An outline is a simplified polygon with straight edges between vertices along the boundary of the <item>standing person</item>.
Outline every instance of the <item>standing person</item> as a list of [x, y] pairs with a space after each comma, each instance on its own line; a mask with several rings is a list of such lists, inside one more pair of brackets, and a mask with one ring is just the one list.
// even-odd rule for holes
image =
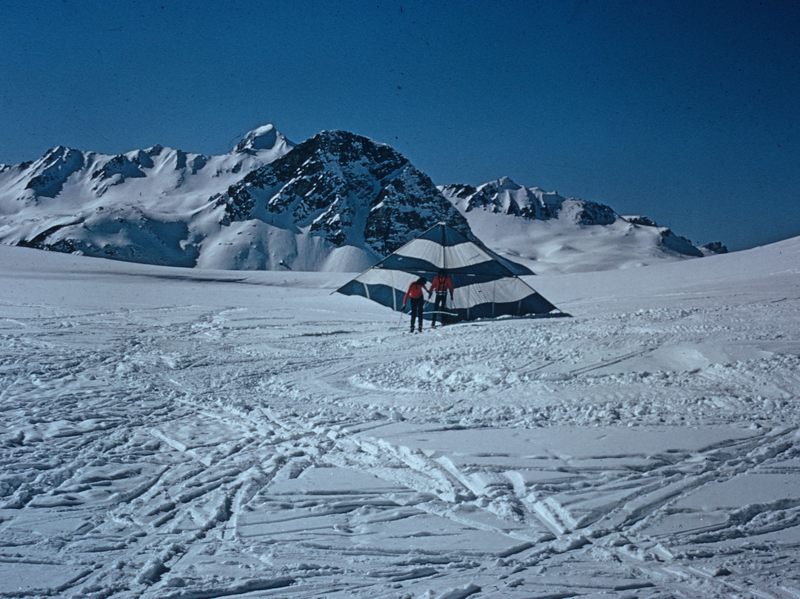
[[432, 291], [435, 295], [434, 309], [431, 328], [436, 328], [436, 322], [437, 314], [440, 315], [439, 321], [444, 325], [445, 323], [445, 313], [447, 305], [447, 295], [449, 291], [451, 303], [453, 299], [454, 287], [451, 277], [443, 270], [437, 273], [432, 282], [431, 287]]
[[411, 302], [411, 327], [410, 332], [414, 332], [415, 322], [418, 318], [418, 330], [422, 333], [423, 319], [423, 309], [424, 301], [423, 292], [427, 292], [430, 298], [431, 291], [426, 286], [427, 280], [425, 277], [421, 277], [410, 284], [403, 300], [403, 308], [405, 308], [408, 299], [410, 298]]

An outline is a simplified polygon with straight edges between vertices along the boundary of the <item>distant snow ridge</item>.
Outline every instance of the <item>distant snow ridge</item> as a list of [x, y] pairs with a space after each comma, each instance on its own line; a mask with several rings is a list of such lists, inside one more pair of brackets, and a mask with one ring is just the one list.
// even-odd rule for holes
[[478, 208], [496, 213], [518, 216], [531, 220], [546, 220], [560, 217], [563, 212], [577, 224], [590, 225], [596, 224], [605, 225], [613, 223], [617, 217], [613, 209], [605, 205], [573, 198], [564, 198], [556, 192], [548, 192], [537, 187], [523, 187], [506, 177], [474, 187], [469, 185], [450, 185], [439, 188], [464, 214]]
[[511, 258], [525, 263], [536, 272], [572, 272], [602, 270], [650, 264], [657, 261], [681, 259], [728, 251], [718, 242], [701, 247], [642, 216], [622, 217], [607, 205], [576, 198], [566, 198], [553, 191], [521, 185], [506, 177], [477, 186], [455, 184], [438, 187], [442, 192], [466, 217], [474, 233], [493, 249]]
[[158, 145], [113, 156], [58, 146], [49, 150], [38, 160], [0, 169], [0, 242], [4, 243], [147, 263], [181, 266], [196, 266], [207, 238], [219, 233], [219, 216], [215, 214], [208, 197], [224, 190], [249, 172], [286, 154], [295, 146], [271, 125], [266, 125], [248, 133], [230, 153], [216, 156], [191, 153]]
[[720, 243], [700, 247], [643, 217], [621, 217], [608, 206], [520, 185], [505, 177], [479, 186], [449, 185], [440, 188], [392, 147], [346, 131], [324, 131], [296, 146], [270, 123], [251, 130], [226, 154], [211, 156], [156, 145], [114, 156], [57, 146], [37, 160], [16, 165], [0, 165], [0, 243], [163, 265], [223, 269], [362, 271], [441, 220], [468, 236], [473, 232], [493, 250], [540, 273], [621, 268], [726, 251]]

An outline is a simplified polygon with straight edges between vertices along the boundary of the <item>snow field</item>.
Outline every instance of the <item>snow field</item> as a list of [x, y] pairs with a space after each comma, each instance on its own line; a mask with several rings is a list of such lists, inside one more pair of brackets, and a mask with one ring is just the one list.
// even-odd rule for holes
[[408, 336], [399, 316], [363, 299], [328, 295], [344, 278], [332, 274], [203, 272], [143, 266], [0, 247], [0, 411], [0, 596], [167, 597], [267, 596], [284, 597], [513, 597], [550, 596], [796, 597], [800, 592], [800, 502], [797, 404], [800, 303], [796, 243], [698, 261], [621, 272], [531, 278], [535, 287], [574, 318], [517, 319], [459, 324]]

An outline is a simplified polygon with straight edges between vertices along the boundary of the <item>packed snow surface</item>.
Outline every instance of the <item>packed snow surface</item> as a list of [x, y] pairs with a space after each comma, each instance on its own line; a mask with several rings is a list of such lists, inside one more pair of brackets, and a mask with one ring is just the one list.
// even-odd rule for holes
[[529, 282], [573, 318], [517, 319], [457, 324], [411, 336], [399, 315], [364, 299], [329, 294], [349, 277], [332, 273], [202, 271], [150, 266], [0, 246], [0, 597], [36, 596], [193, 598], [226, 596], [273, 597], [800, 597], [800, 242], [799, 238], [762, 248], [699, 260], [609, 272], [531, 277]]

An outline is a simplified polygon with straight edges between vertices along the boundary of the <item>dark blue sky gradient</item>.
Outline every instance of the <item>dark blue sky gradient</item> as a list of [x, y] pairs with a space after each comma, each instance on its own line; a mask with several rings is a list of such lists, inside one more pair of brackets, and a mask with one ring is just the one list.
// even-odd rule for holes
[[323, 129], [346, 129], [393, 145], [438, 183], [480, 183], [506, 174], [521, 183], [607, 203], [620, 212], [645, 214], [698, 242], [720, 239], [735, 250], [800, 234], [800, 43], [800, 2], [555, 2], [240, 2], [97, 2], [66, 0], [53, 2], [3, 2], [0, 25], [0, 164], [31, 160], [57, 144], [112, 153], [159, 143], [205, 154], [227, 151], [245, 131], [271, 121], [292, 140], [301, 141]]

